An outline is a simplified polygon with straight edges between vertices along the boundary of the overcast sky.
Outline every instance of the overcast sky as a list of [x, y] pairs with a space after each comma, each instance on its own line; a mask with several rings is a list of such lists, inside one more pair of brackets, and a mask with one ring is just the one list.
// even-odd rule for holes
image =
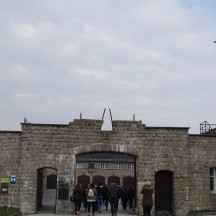
[[[111, 109], [113, 120], [132, 120], [135, 113], [135, 120], [140, 120], [147, 126], [159, 126], [190, 127], [190, 133], [199, 133], [199, 124], [206, 120], [212, 124], [216, 124], [216, 42], [216, 0], [210, 0], [17, 0], [0, 0], [0, 103], [0, 130], [21, 130], [20, 124], [25, 118], [32, 123], [59, 124], [66, 124], [80, 117], [81, 112], [84, 119], [102, 119], [104, 108]], [[110, 119], [107, 111], [104, 118], [106, 122]]]

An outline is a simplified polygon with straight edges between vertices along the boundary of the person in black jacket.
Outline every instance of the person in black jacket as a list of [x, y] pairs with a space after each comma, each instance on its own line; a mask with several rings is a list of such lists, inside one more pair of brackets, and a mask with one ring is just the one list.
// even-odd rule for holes
[[97, 209], [100, 214], [101, 212], [101, 210], [103, 206], [103, 193], [104, 191], [103, 186], [100, 182], [97, 186], [97, 206], [98, 208]]
[[123, 209], [126, 210], [128, 203], [129, 195], [127, 187], [122, 187], [120, 191], [120, 194], [122, 202]]
[[87, 192], [88, 186], [86, 185], [84, 185], [82, 186], [83, 190], [83, 198], [82, 203], [83, 201], [83, 206], [85, 209], [85, 211], [86, 213], [88, 208], [87, 203], [87, 197], [86, 192], [87, 194], [86, 190]]
[[104, 204], [107, 211], [108, 209], [108, 189], [107, 185], [104, 185], [103, 196]]
[[81, 206], [81, 204], [83, 196], [83, 192], [81, 184], [78, 183], [73, 190], [74, 201], [75, 207], [75, 216], [79, 216], [80, 215], [80, 211], [79, 213]]
[[130, 209], [134, 209], [134, 205], [135, 193], [135, 188], [132, 186], [130, 186], [129, 189], [129, 207]]
[[108, 191], [108, 199], [110, 203], [111, 208], [111, 212], [112, 216], [116, 216], [117, 215], [118, 205], [120, 194], [119, 188], [117, 184], [116, 183], [112, 183], [111, 182], [110, 187]]

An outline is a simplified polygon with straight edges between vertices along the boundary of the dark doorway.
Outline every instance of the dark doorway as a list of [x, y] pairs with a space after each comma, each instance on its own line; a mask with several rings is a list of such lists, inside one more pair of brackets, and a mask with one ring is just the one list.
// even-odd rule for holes
[[95, 185], [102, 184], [100, 185], [105, 185], [105, 177], [103, 176], [98, 175], [100, 176], [94, 176], [93, 178], [93, 182]]
[[108, 177], [108, 185], [109, 187], [111, 183], [117, 183], [115, 184], [120, 185], [120, 178], [116, 176], [112, 176]]
[[90, 177], [86, 175], [80, 175], [82, 176], [78, 176], [78, 181], [76, 181], [82, 185], [86, 185], [86, 186], [90, 184]]
[[47, 189], [57, 189], [57, 175], [53, 174], [52, 174], [48, 176], [47, 179]]
[[157, 171], [155, 175], [155, 209], [156, 215], [172, 215], [173, 213], [173, 172], [169, 171]]
[[43, 191], [43, 169], [39, 169], [38, 171], [37, 180], [37, 208], [38, 210], [41, 206], [42, 207]]
[[43, 212], [52, 213], [56, 213], [56, 197], [57, 177], [57, 172], [55, 169], [51, 168], [42, 168], [37, 170], [37, 212]]
[[132, 186], [135, 187], [135, 178], [130, 176], [127, 176], [123, 178], [123, 187], [128, 187]]

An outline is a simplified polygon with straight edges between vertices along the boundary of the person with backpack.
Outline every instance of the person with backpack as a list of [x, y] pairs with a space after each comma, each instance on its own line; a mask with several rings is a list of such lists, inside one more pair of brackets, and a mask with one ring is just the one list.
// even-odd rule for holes
[[73, 190], [73, 197], [75, 198], [73, 198], [75, 206], [74, 211], [75, 209], [75, 216], [79, 216], [80, 215], [81, 201], [82, 203], [83, 192], [81, 184], [78, 183]]
[[92, 212], [93, 216], [95, 215], [96, 204], [97, 198], [97, 192], [95, 188], [93, 183], [92, 182], [87, 190], [87, 200], [88, 212], [88, 216], [90, 216], [91, 208], [92, 210]]
[[111, 182], [110, 187], [108, 191], [108, 199], [110, 203], [111, 209], [111, 214], [112, 216], [116, 216], [117, 215], [118, 205], [120, 194], [119, 188], [117, 184], [116, 183], [112, 183]]

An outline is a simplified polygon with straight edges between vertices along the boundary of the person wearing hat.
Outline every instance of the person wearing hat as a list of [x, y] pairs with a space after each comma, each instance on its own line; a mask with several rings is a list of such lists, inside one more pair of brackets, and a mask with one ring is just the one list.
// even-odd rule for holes
[[142, 188], [141, 194], [143, 194], [142, 200], [143, 212], [143, 216], [149, 216], [151, 215], [151, 211], [153, 204], [153, 197], [152, 199], [153, 192], [153, 188], [150, 181], [146, 180], [144, 183], [144, 184]]

